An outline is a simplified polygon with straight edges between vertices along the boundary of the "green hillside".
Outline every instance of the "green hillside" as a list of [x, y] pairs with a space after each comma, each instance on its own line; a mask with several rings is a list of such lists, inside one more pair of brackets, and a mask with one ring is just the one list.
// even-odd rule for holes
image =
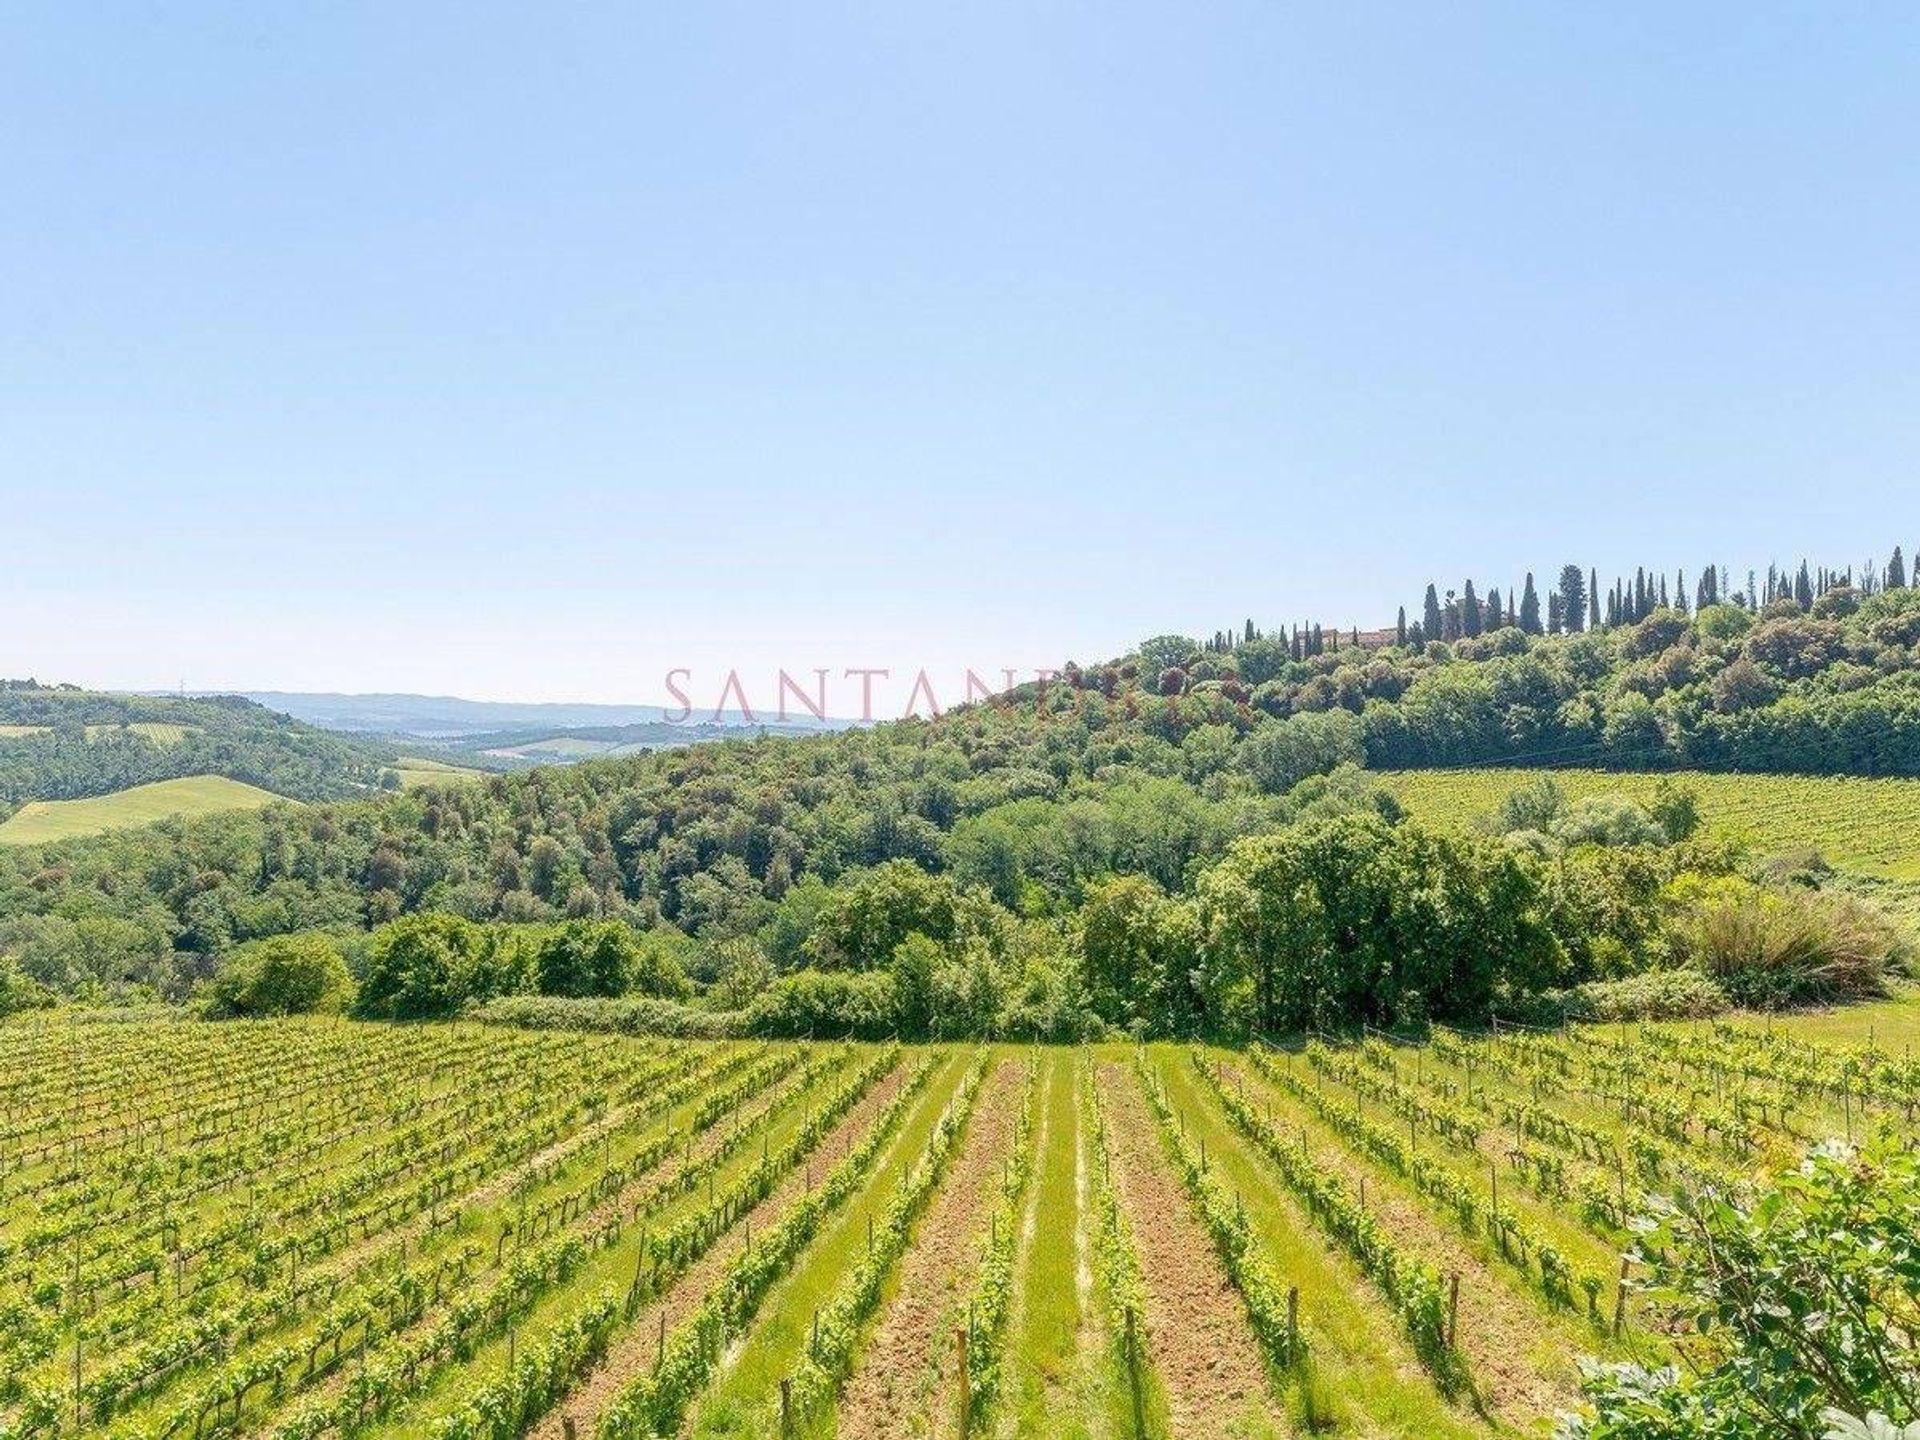
[[1649, 801], [1663, 782], [1679, 782], [1698, 797], [1704, 822], [1730, 832], [1764, 854], [1814, 849], [1834, 867], [1891, 879], [1920, 880], [1920, 831], [1912, 824], [1920, 809], [1920, 778], [1748, 775], [1699, 772], [1667, 773], [1473, 768], [1452, 770], [1386, 772], [1381, 778], [1416, 817], [1450, 825], [1465, 825], [1496, 812], [1508, 795], [1547, 776], [1572, 800], [1611, 792]]
[[312, 801], [350, 798], [379, 789], [393, 752], [380, 742], [323, 731], [239, 698], [124, 695], [21, 682], [0, 682], [0, 811], [32, 801], [62, 801], [99, 797], [161, 781], [215, 776], [291, 798]]
[[111, 830], [146, 825], [165, 818], [201, 816], [239, 810], [252, 810], [284, 799], [274, 793], [220, 776], [196, 776], [135, 786], [109, 795], [75, 800], [29, 802], [0, 825], [0, 845], [22, 846], [97, 834]]
[[[1846, 895], [1912, 912], [1915, 859], [1903, 824], [1920, 781], [1920, 592], [1903, 588], [1864, 598], [1831, 590], [1806, 607], [1778, 600], [1759, 615], [1724, 604], [1561, 636], [1510, 625], [1451, 643], [1353, 645], [1330, 634], [1155, 636], [1125, 655], [932, 718], [804, 737], [753, 736], [454, 783], [388, 756], [345, 774], [366, 752], [240, 701], [173, 702], [193, 709], [91, 714], [108, 697], [14, 694], [0, 723], [50, 726], [53, 734], [0, 744], [0, 753], [102, 748], [166, 766], [203, 752], [218, 727], [252, 729], [260, 748], [230, 747], [227, 758], [306, 759], [306, 790], [205, 764], [193, 771], [322, 801], [332, 786], [367, 798], [303, 809], [205, 816], [163, 836], [132, 829], [0, 851], [0, 954], [57, 958], [68, 926], [102, 927], [87, 964], [109, 980], [151, 975], [170, 994], [251, 939], [318, 928], [380, 933], [394, 920], [445, 913], [482, 927], [445, 943], [476, 952], [454, 967], [484, 990], [523, 988], [515, 948], [491, 927], [606, 920], [661, 937], [693, 979], [734, 1007], [773, 992], [791, 1026], [1070, 1032], [1087, 1021], [1169, 1028], [1268, 1023], [1324, 1002], [1241, 967], [1335, 956], [1379, 927], [1341, 916], [1367, 894], [1397, 905], [1434, 873], [1460, 888], [1429, 923], [1404, 915], [1409, 938], [1458, 924], [1474, 945], [1427, 961], [1382, 951], [1405, 995], [1337, 990], [1321, 1020], [1447, 1006], [1464, 1016], [1504, 987], [1567, 989], [1660, 967], [1701, 944], [1685, 896], [1711, 892], [1732, 907], [1783, 881], [1761, 861], [1809, 845], [1847, 873]], [[1608, 830], [1524, 849], [1466, 825], [1526, 774], [1463, 768], [1546, 753], [1607, 761], [1566, 784], [1650, 796], [1654, 770], [1756, 770], [1780, 755], [1810, 774], [1799, 780], [1724, 773], [1695, 781], [1708, 824], [1743, 829], [1756, 841], [1743, 856], [1713, 859], [1643, 812]], [[1786, 891], [1779, 922], [1861, 927], [1865, 954], [1883, 955], [1872, 917], [1804, 913]], [[85, 739], [85, 724], [180, 724], [184, 736], [166, 747], [138, 734]], [[1273, 885], [1328, 886], [1321, 910], [1265, 909]], [[1400, 834], [1375, 771], [1433, 770], [1390, 780], [1417, 817]], [[1502, 956], [1470, 991], [1449, 967], [1470, 953]], [[68, 984], [64, 966], [36, 957], [33, 968]]]

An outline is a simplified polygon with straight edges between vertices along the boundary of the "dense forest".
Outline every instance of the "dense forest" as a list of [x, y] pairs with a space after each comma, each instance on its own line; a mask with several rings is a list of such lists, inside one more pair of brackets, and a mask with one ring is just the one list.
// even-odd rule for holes
[[308, 726], [237, 697], [189, 698], [108, 694], [18, 680], [0, 681], [0, 815], [28, 800], [63, 800], [108, 794], [131, 786], [195, 775], [222, 775], [302, 802], [344, 799], [390, 783], [386, 766], [394, 756], [381, 745]]
[[[670, 940], [675, 965], [729, 1004], [788, 1007], [769, 1028], [831, 1027], [852, 1013], [884, 1028], [953, 1024], [1055, 1033], [1089, 1025], [1237, 1028], [1474, 1012], [1670, 964], [1702, 934], [1695, 899], [1716, 883], [1726, 907], [1749, 903], [1742, 857], [1716, 852], [1648, 809], [1537, 799], [1498, 836], [1439, 837], [1405, 821], [1359, 767], [1494, 761], [1920, 773], [1920, 593], [1900, 586], [1869, 596], [1837, 586], [1812, 600], [1654, 610], [1636, 622], [1552, 636], [1509, 625], [1460, 640], [1316, 649], [1243, 632], [1224, 644], [1157, 636], [1128, 656], [939, 717], [803, 739], [761, 737], [315, 807], [278, 807], [0, 854], [0, 949], [21, 979], [61, 990], [143, 987], [177, 998], [247, 942], [307, 930], [334, 932], [363, 976], [376, 957], [366, 934], [408, 915], [443, 914], [480, 925], [432, 963], [458, 969], [514, 926], [597, 919]], [[523, 960], [475, 972], [509, 977], [435, 991], [445, 1003], [532, 988]], [[1310, 973], [1288, 970], [1303, 953], [1324, 957]], [[1497, 971], [1479, 966], [1496, 934]]]

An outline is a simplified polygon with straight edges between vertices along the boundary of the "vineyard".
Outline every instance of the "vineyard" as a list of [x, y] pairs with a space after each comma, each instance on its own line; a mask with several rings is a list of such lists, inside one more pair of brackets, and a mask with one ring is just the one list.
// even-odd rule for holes
[[1389, 772], [1382, 778], [1415, 817], [1437, 823], [1464, 824], [1497, 812], [1507, 795], [1549, 775], [1571, 801], [1609, 793], [1647, 802], [1665, 779], [1696, 794], [1704, 823], [1752, 845], [1762, 855], [1817, 850], [1834, 867], [1888, 879], [1920, 881], [1920, 862], [1905, 830], [1920, 798], [1920, 780], [1896, 777], [1806, 776], [1688, 771], [1669, 774], [1568, 769], [1544, 770], [1472, 768]]
[[1911, 1130], [1920, 1072], [1884, 1008], [1810, 1038], [1791, 1022], [1457, 1034], [1296, 1038], [1281, 1046], [1057, 1048], [695, 1043], [465, 1026], [37, 1020], [0, 1027], [0, 1437], [422, 1437], [999, 1437], [1544, 1435], [1577, 1402], [1581, 1359], [1663, 1361], [1672, 1344], [1629, 1256], [1647, 1199], [1689, 1179], [1781, 1171], [1822, 1139]]

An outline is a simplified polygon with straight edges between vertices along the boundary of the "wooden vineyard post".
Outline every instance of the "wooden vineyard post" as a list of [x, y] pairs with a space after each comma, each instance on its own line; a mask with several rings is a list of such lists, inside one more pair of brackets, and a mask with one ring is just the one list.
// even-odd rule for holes
[[960, 1432], [963, 1439], [968, 1434], [971, 1406], [968, 1342], [967, 1326], [958, 1326], [955, 1331], [958, 1371]]
[[782, 1437], [789, 1437], [792, 1433], [791, 1378], [783, 1378], [780, 1382], [780, 1398], [781, 1432]]
[[1627, 1283], [1631, 1261], [1630, 1256], [1623, 1254], [1621, 1260], [1615, 1309], [1612, 1326], [1612, 1333], [1617, 1337], [1623, 1333], [1625, 1325], [1627, 1301]]
[[1290, 1286], [1288, 1293], [1288, 1358], [1290, 1363], [1297, 1363], [1300, 1357], [1298, 1317], [1299, 1303], [1299, 1292], [1297, 1286]]
[[577, 1440], [577, 1427], [575, 1417], [567, 1415], [562, 1417], [563, 1440]]
[[1459, 1290], [1459, 1275], [1457, 1271], [1451, 1273], [1449, 1283], [1449, 1297], [1446, 1344], [1449, 1350], [1456, 1348]]
[[666, 1334], [667, 1318], [663, 1309], [658, 1318], [656, 1356], [656, 1372], [664, 1365], [664, 1351], [666, 1340]]

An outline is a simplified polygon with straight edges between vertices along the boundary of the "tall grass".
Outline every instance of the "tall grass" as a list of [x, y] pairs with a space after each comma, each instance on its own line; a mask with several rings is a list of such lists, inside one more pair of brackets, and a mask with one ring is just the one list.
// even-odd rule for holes
[[1904, 958], [1905, 942], [1883, 912], [1849, 895], [1829, 892], [1798, 894], [1756, 892], [1704, 901], [1689, 914], [1685, 930], [1692, 963], [1719, 983], [1736, 1002], [1756, 1009], [1884, 995], [1887, 972]]

